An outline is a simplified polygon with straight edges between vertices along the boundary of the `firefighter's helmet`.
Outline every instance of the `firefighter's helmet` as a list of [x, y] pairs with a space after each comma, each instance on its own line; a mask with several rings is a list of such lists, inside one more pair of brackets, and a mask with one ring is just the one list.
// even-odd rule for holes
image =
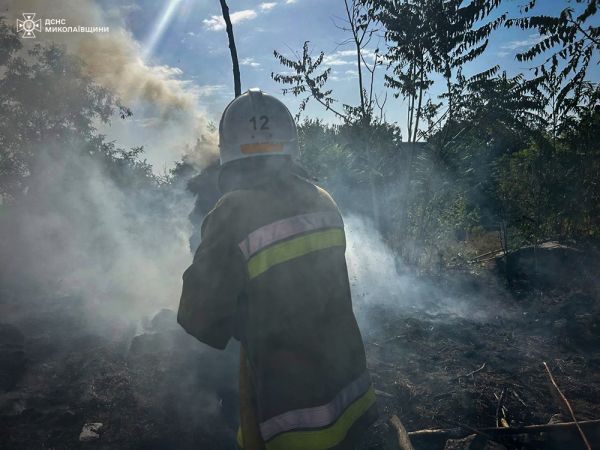
[[219, 127], [219, 136], [220, 158], [222, 165], [232, 161], [259, 156], [273, 156], [278, 155], [289, 156], [294, 160], [298, 153], [298, 142], [296, 125], [291, 113], [283, 103], [274, 97], [263, 92], [259, 89], [250, 89], [232, 101], [223, 112]]

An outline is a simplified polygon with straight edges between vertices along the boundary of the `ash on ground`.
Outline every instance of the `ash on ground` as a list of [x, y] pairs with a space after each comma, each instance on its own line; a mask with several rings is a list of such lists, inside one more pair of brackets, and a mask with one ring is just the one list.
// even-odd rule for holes
[[[225, 352], [211, 350], [183, 332], [176, 323], [174, 311], [163, 310], [141, 325], [118, 321], [96, 321], [82, 298], [2, 292], [0, 338], [0, 439], [2, 450], [99, 448], [114, 449], [232, 449], [238, 421], [237, 398], [238, 348], [232, 343]], [[510, 426], [544, 424], [557, 414], [568, 416], [549, 381], [542, 365], [546, 360], [580, 420], [600, 418], [600, 304], [596, 278], [581, 271], [567, 283], [531, 282], [531, 277], [519, 277], [507, 288], [500, 275], [486, 269], [487, 276], [465, 274], [427, 279], [438, 287], [431, 292], [465, 292], [464, 284], [471, 286], [473, 314], [446, 314], [442, 311], [396, 308], [393, 301], [357, 307], [373, 381], [377, 393], [381, 417], [361, 445], [361, 449], [397, 448], [388, 418], [396, 413], [409, 431], [430, 428], [451, 428], [463, 423], [476, 429], [496, 426], [498, 400], [504, 390], [503, 415]], [[83, 426], [100, 423], [96, 438], [80, 441]], [[447, 280], [461, 278], [461, 288]], [[430, 306], [437, 298], [423, 299]]]

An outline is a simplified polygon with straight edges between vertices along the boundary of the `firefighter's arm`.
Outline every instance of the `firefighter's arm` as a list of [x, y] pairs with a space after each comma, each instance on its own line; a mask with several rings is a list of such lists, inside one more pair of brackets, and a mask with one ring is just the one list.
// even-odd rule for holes
[[233, 333], [234, 323], [238, 298], [243, 288], [245, 273], [243, 258], [235, 240], [229, 231], [231, 226], [230, 209], [220, 201], [215, 208], [206, 218], [202, 226], [202, 237], [201, 242], [195, 254], [193, 264], [183, 273], [183, 285], [178, 314], [178, 322], [187, 332], [206, 344], [219, 349], [225, 348]]

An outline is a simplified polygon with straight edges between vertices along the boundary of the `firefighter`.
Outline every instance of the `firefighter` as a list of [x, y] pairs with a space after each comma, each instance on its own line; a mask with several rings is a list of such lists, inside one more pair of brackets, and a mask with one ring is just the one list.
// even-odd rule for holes
[[251, 89], [235, 99], [225, 109], [219, 125], [221, 166], [219, 184], [223, 195], [202, 223], [201, 240], [192, 264], [183, 275], [183, 287], [177, 320], [187, 332], [212, 347], [223, 350], [232, 336], [241, 342], [240, 383], [241, 425], [237, 435], [238, 445], [244, 449], [295, 450], [352, 449], [365, 429], [377, 418], [375, 395], [366, 366], [364, 347], [353, 311], [345, 255], [345, 237], [343, 221], [337, 206], [327, 192], [313, 184], [295, 162], [298, 152], [297, 130], [290, 112], [279, 100], [257, 89]]

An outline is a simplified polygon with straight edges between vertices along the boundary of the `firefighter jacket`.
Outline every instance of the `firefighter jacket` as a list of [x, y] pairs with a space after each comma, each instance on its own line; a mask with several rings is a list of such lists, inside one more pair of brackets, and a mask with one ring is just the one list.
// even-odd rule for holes
[[338, 448], [359, 429], [368, 425], [376, 418], [375, 395], [366, 366], [364, 347], [353, 312], [345, 256], [345, 236], [342, 218], [334, 202], [327, 192], [299, 176], [286, 173], [250, 188], [234, 190], [223, 196], [203, 222], [201, 243], [195, 254], [193, 263], [184, 273], [178, 321], [189, 333], [210, 346], [223, 349], [233, 335], [240, 340], [245, 350], [255, 392], [258, 425], [267, 450], [313, 450]]

